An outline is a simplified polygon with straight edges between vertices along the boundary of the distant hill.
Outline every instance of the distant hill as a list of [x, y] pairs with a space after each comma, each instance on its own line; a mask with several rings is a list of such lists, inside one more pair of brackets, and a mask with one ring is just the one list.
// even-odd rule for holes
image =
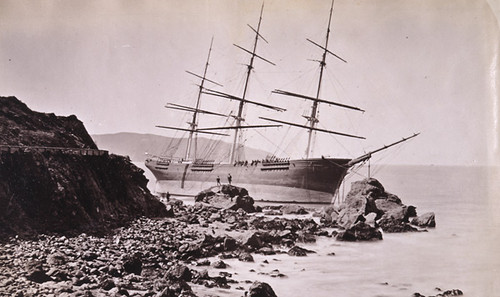
[[[146, 153], [153, 155], [163, 155], [172, 156], [178, 158], [183, 158], [184, 156], [187, 144], [187, 139], [174, 138], [150, 134], [146, 134], [123, 132], [123, 133], [91, 135], [99, 149], [107, 150], [115, 154], [129, 156], [132, 161], [140, 162], [144, 161], [146, 157]], [[231, 144], [221, 141], [215, 141], [200, 137], [198, 139], [198, 154], [201, 158], [205, 158], [215, 160], [227, 160], [229, 155]], [[265, 151], [251, 148], [245, 148], [246, 160], [260, 159], [271, 153]]]

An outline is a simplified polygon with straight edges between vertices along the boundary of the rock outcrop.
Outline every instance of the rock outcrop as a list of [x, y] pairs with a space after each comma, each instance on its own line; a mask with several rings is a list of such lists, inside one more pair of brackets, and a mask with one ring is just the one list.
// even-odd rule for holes
[[82, 122], [78, 120], [74, 114], [67, 117], [57, 116], [52, 113], [42, 113], [33, 111], [15, 97], [0, 97], [0, 145], [31, 146], [61, 147], [72, 148], [82, 148], [97, 149], [97, 147], [85, 128]]
[[346, 230], [341, 232], [337, 234], [336, 239], [340, 241], [362, 241], [379, 240], [383, 240], [382, 233], [378, 229], [369, 225], [364, 222], [358, 222]]
[[411, 224], [421, 227], [430, 227], [432, 228], [436, 226], [435, 218], [435, 214], [432, 212], [430, 212], [414, 218], [411, 220]]
[[248, 191], [244, 188], [226, 184], [221, 186], [215, 186], [205, 190], [199, 193], [195, 196], [195, 202], [203, 202], [220, 209], [228, 209], [235, 210], [242, 209], [248, 213], [255, 212], [254, 202], [253, 198], [248, 195]]
[[[105, 154], [99, 151], [82, 124], [75, 116], [63, 117], [31, 111], [27, 106], [14, 97], [0, 97], [0, 180], [0, 225], [0, 234], [33, 235], [39, 233], [77, 233], [81, 232], [94, 233], [104, 232], [141, 216], [166, 216], [166, 208], [149, 191], [146, 186], [148, 181], [143, 175], [143, 171], [131, 163], [129, 159], [121, 156]], [[22, 148], [13, 150], [13, 147]]]
[[269, 284], [268, 284], [264, 282], [254, 282], [251, 287], [250, 287], [248, 296], [251, 297], [276, 297], [276, 295], [274, 291]]
[[283, 205], [281, 208], [281, 212], [282, 210], [283, 214], [308, 214], [307, 210], [302, 206], [294, 204], [289, 204], [291, 205]]
[[[416, 208], [413, 206], [408, 206], [403, 204], [400, 198], [393, 194], [386, 192], [382, 184], [377, 180], [373, 178], [369, 178], [360, 181], [352, 182], [351, 191], [347, 194], [345, 202], [339, 208], [338, 216], [335, 210], [329, 209], [324, 209], [320, 214], [322, 222], [326, 225], [336, 225], [346, 230], [337, 234], [337, 239], [342, 240], [363, 240], [382, 239], [382, 234], [376, 230], [380, 227], [385, 232], [408, 232], [417, 231], [419, 230], [410, 224], [410, 218], [417, 217]], [[421, 227], [432, 227], [434, 220], [434, 214], [431, 213], [419, 218], [412, 220], [412, 224]]]

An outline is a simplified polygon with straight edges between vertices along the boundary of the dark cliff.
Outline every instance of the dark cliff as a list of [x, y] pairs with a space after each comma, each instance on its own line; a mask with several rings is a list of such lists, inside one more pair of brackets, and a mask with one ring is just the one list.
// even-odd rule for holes
[[47, 114], [33, 111], [15, 97], [0, 97], [0, 145], [14, 145], [37, 146], [60, 147], [83, 148], [98, 149], [90, 136], [87, 132], [82, 122], [78, 120], [76, 116], [72, 115], [67, 117], [57, 116], [53, 113]]
[[83, 232], [92, 233], [104, 232], [110, 228], [118, 226], [140, 216], [156, 217], [166, 215], [165, 206], [155, 198], [146, 187], [147, 181], [142, 170], [133, 165], [129, 159], [121, 156], [104, 154], [93, 155], [72, 151], [50, 149], [46, 151], [25, 149], [8, 151], [7, 146], [24, 146], [97, 149], [82, 123], [74, 116], [63, 117], [32, 111], [15, 97], [0, 97], [0, 146], [4, 146], [0, 153], [0, 217], [0, 235], [11, 234], [31, 235], [42, 232], [73, 233]]

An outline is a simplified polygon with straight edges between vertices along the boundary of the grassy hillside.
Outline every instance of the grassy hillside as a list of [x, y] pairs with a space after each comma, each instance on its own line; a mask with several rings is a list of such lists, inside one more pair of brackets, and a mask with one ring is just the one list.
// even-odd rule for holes
[[[173, 138], [151, 134], [145, 134], [122, 132], [124, 133], [92, 135], [97, 146], [101, 149], [108, 150], [112, 153], [120, 155], [129, 156], [133, 161], [140, 162], [144, 161], [146, 157], [146, 153], [154, 155], [165, 155], [180, 158], [184, 157], [187, 144], [187, 139], [183, 139]], [[221, 141], [217, 142], [199, 136], [198, 141], [198, 157], [214, 160], [228, 160], [231, 144]], [[270, 153], [264, 151], [250, 148], [246, 148], [245, 153], [248, 160], [263, 158]]]

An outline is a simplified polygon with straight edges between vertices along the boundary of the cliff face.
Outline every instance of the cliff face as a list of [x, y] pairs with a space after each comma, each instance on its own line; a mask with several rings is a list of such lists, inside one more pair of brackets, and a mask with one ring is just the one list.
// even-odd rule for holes
[[30, 109], [23, 103], [14, 97], [0, 97], [0, 145], [15, 145], [38, 146], [60, 147], [83, 148], [98, 149], [90, 136], [87, 132], [82, 122], [78, 120], [76, 116], [72, 115], [67, 117], [57, 116], [52, 113], [48, 114], [44, 113], [35, 112]]
[[[0, 233], [33, 234], [44, 232], [76, 233], [81, 232], [93, 233], [105, 231], [109, 228], [118, 226], [140, 216], [164, 216], [166, 212], [164, 205], [155, 198], [146, 187], [147, 181], [142, 170], [133, 165], [128, 158], [115, 155], [85, 155], [78, 153], [70, 153], [58, 150], [40, 151], [27, 150], [11, 151], [1, 150], [0, 155], [0, 219]], [[97, 149], [82, 123], [74, 116], [64, 117], [34, 112], [14, 97], [0, 97], [0, 145], [23, 146], [40, 146]]]

